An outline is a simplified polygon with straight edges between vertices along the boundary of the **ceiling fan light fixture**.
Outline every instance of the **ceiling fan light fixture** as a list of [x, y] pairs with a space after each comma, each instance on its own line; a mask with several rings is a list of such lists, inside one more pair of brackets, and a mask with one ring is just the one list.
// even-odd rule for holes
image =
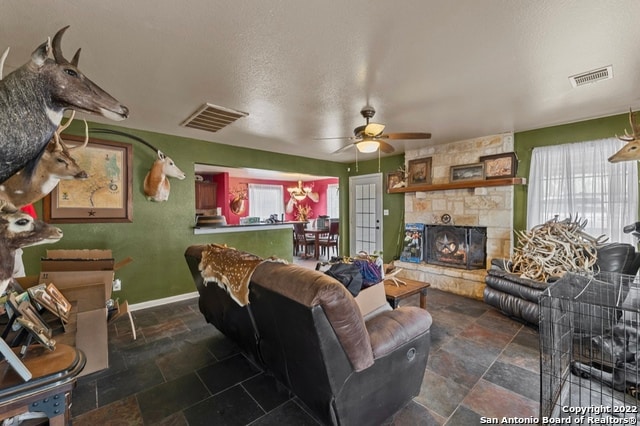
[[372, 140], [364, 140], [356, 143], [356, 146], [359, 152], [364, 153], [372, 153], [376, 151], [379, 147], [380, 145], [378, 141]]

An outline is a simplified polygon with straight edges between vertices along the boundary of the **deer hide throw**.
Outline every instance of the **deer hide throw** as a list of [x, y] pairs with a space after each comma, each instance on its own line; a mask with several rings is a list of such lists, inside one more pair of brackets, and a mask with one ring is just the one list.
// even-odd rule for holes
[[249, 302], [249, 284], [254, 271], [258, 265], [266, 261], [287, 262], [274, 258], [264, 259], [252, 254], [236, 250], [225, 245], [211, 244], [203, 251], [202, 258], [199, 266], [205, 285], [210, 282], [216, 282], [221, 288], [225, 289], [232, 299], [241, 306], [246, 306]]

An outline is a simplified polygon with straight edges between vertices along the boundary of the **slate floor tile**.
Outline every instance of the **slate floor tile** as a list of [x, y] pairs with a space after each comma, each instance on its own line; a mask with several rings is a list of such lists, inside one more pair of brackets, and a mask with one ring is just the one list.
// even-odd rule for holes
[[[308, 413], [301, 402], [243, 356], [238, 346], [203, 320], [196, 298], [164, 306], [133, 312], [139, 339], [134, 341], [128, 321], [119, 321], [109, 325], [109, 346], [110, 368], [81, 378], [73, 394], [72, 414], [74, 425], [148, 425], [159, 426], [230, 425], [260, 426], [269, 425], [318, 425], [316, 419]], [[479, 424], [479, 417], [516, 417], [537, 416], [539, 408], [539, 335], [537, 329], [509, 318], [478, 300], [473, 300], [429, 288], [426, 307], [433, 316], [431, 351], [420, 394], [385, 422], [384, 426], [442, 425], [463, 426]], [[418, 297], [404, 301], [410, 306], [418, 306]]]
[[271, 376], [265, 374], [261, 374], [242, 382], [243, 388], [253, 397], [264, 410], [268, 412], [273, 409], [281, 405], [292, 398], [288, 390]]
[[488, 381], [496, 384], [533, 400], [538, 401], [540, 396], [540, 391], [539, 382], [540, 384], [539, 374], [512, 364], [503, 363], [498, 361], [491, 366], [483, 378]]
[[293, 401], [289, 401], [282, 405], [281, 405], [259, 418], [250, 425], [253, 426], [269, 426], [273, 425], [284, 426], [321, 426], [318, 422]]
[[79, 426], [115, 425], [122, 426], [136, 426], [143, 425], [143, 420], [135, 396], [130, 396], [125, 398], [118, 400], [111, 404], [91, 411], [73, 418], [73, 426]]
[[98, 406], [101, 407], [112, 403], [122, 398], [144, 390], [164, 382], [164, 379], [158, 367], [153, 363], [144, 363], [110, 375], [97, 379], [98, 397]]
[[197, 370], [198, 376], [213, 395], [228, 388], [238, 383], [257, 375], [261, 372], [242, 355], [234, 355], [234, 356], [207, 366]]
[[265, 413], [241, 386], [237, 385], [184, 410], [184, 414], [187, 421], [190, 426], [238, 426], [247, 425], [265, 414]]
[[538, 416], [539, 412], [539, 402], [532, 400], [500, 386], [485, 380], [481, 379], [478, 383], [464, 399], [463, 405], [482, 416], [487, 417], [513, 417], [526, 418], [532, 416]]
[[207, 389], [196, 374], [192, 372], [176, 379], [168, 381], [141, 392], [137, 394], [138, 403], [144, 420], [146, 424], [155, 424], [159, 421], [169, 416], [193, 405], [211, 396]]

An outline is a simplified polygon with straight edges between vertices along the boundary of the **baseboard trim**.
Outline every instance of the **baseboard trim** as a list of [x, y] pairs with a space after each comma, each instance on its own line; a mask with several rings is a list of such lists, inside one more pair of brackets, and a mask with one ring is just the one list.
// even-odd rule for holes
[[160, 299], [153, 300], [129, 305], [129, 310], [132, 311], [155, 307], [186, 300], [199, 297], [199, 294], [196, 290], [195, 292], [187, 293], [183, 294]]

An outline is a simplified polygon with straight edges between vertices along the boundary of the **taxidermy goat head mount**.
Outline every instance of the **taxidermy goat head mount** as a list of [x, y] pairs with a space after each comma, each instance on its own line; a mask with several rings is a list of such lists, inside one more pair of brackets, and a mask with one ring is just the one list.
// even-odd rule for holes
[[630, 135], [625, 128], [625, 136], [618, 136], [619, 139], [628, 143], [620, 149], [620, 150], [610, 157], [608, 159], [609, 162], [614, 163], [625, 161], [640, 160], [640, 129], [635, 120], [635, 115], [630, 108], [629, 115], [629, 119], [632, 131]]
[[97, 133], [104, 133], [124, 136], [142, 143], [157, 153], [157, 157], [145, 178], [143, 188], [148, 200], [157, 202], [168, 201], [170, 190], [169, 176], [181, 180], [185, 179], [185, 173], [179, 169], [172, 159], [143, 139], [127, 133], [103, 128], [98, 128], [93, 131]]
[[[70, 62], [63, 56], [61, 46], [62, 37], [68, 26], [57, 32], [52, 41], [47, 40], [32, 53], [31, 60], [8, 75], [0, 81], [0, 159], [0, 184], [24, 167], [29, 173], [35, 169], [35, 165], [61, 122], [64, 111], [70, 109], [82, 112], [100, 115], [113, 120], [124, 120], [130, 112], [127, 108], [90, 80], [78, 69], [79, 49]], [[0, 60], [0, 71], [6, 56], [6, 51]], [[48, 56], [53, 52], [53, 59]]]

